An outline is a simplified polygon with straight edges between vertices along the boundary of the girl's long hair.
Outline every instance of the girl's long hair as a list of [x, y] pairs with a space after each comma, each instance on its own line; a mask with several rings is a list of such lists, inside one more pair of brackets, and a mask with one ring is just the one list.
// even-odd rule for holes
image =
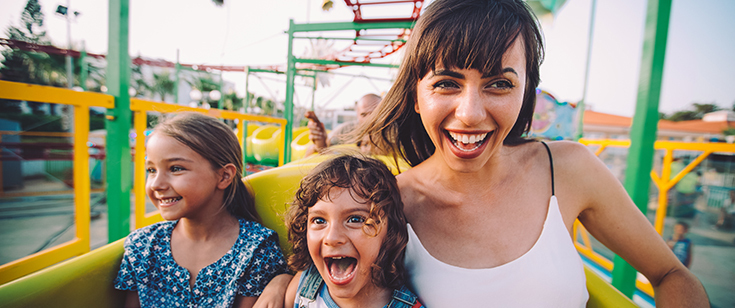
[[243, 171], [242, 150], [232, 129], [219, 120], [203, 114], [192, 112], [183, 112], [165, 120], [154, 128], [154, 134], [159, 133], [173, 138], [185, 145], [209, 161], [213, 169], [217, 170], [228, 164], [233, 164], [236, 168], [236, 173], [229, 186], [225, 189], [223, 207], [234, 216], [252, 221], [261, 222], [256, 211], [253, 197], [241, 178]]

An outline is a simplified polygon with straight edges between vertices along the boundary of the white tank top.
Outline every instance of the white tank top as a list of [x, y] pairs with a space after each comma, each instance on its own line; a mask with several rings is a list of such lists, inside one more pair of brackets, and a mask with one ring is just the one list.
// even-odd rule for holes
[[556, 197], [552, 195], [541, 234], [531, 249], [520, 257], [510, 262], [493, 268], [479, 269], [469, 269], [450, 265], [436, 259], [428, 253], [409, 224], [408, 228], [409, 240], [407, 245], [405, 262], [410, 278], [411, 287], [418, 295], [421, 303], [430, 308], [455, 307], [585, 307], [589, 296], [586, 287], [586, 280], [581, 259], [576, 250], [562, 219]]

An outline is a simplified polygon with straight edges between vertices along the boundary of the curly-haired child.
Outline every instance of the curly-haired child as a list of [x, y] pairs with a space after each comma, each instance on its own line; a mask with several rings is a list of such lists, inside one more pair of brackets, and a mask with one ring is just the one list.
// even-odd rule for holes
[[404, 265], [404, 253], [408, 237], [402, 202], [395, 178], [383, 163], [371, 158], [347, 155], [341, 155], [320, 164], [302, 181], [286, 221], [294, 253], [289, 260], [289, 266], [297, 273], [289, 285], [286, 294], [286, 307], [330, 307], [381, 306], [393, 308], [423, 307], [412, 292], [405, 286], [406, 276]]

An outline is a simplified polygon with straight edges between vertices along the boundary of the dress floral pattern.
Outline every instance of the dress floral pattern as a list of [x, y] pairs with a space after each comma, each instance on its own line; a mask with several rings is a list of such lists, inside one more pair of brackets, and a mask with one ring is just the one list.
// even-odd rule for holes
[[177, 221], [162, 222], [136, 230], [125, 239], [125, 251], [115, 283], [115, 288], [121, 290], [138, 291], [141, 307], [230, 307], [233, 303], [236, 295], [247, 296], [259, 296], [263, 289], [272, 278], [281, 273], [287, 273], [286, 263], [279, 247], [277, 233], [257, 223], [240, 219], [240, 234], [235, 244], [223, 257], [202, 269], [197, 276], [193, 288], [189, 285], [190, 276], [189, 271], [176, 263], [172, 256], [170, 244], [171, 235]]

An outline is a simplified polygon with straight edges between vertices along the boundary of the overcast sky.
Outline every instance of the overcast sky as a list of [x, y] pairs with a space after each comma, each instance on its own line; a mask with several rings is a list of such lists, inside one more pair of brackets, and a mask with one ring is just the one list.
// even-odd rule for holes
[[[285, 63], [288, 42], [286, 34], [290, 17], [297, 23], [352, 21], [353, 14], [342, 1], [335, 0], [335, 6], [329, 13], [321, 10], [321, 0], [229, 0], [220, 8], [208, 0], [130, 0], [130, 55], [175, 61], [177, 49], [182, 63], [238, 65], [276, 65]], [[715, 103], [729, 110], [735, 102], [735, 17], [735, 0], [673, 0], [660, 109], [667, 113], [687, 108], [692, 102]], [[598, 0], [587, 99], [593, 110], [620, 115], [630, 116], [634, 113], [638, 84], [646, 4], [639, 0]], [[542, 18], [546, 43], [546, 59], [541, 68], [541, 87], [561, 101], [577, 102], [582, 96], [591, 0], [569, 0], [553, 20]], [[335, 71], [339, 73], [380, 77], [380, 80], [339, 75], [332, 78], [331, 86], [317, 89], [315, 100], [318, 108], [337, 108], [351, 105], [362, 95], [371, 92], [381, 93], [388, 90], [390, 83], [384, 80], [396, 73], [388, 69], [350, 68]], [[107, 53], [107, 1], [93, 0], [70, 0], [72, 10], [82, 13], [72, 24], [71, 35], [75, 49], [84, 41], [89, 53]], [[45, 17], [47, 31], [55, 45], [63, 48], [67, 43], [66, 20], [54, 13], [57, 5], [66, 4], [66, 0], [40, 0]], [[250, 89], [258, 95], [283, 99], [286, 91], [282, 76], [262, 74], [250, 80]], [[27, 0], [1, 0], [0, 5], [0, 26], [3, 30], [2, 37], [7, 37], [5, 30], [10, 25], [19, 25], [20, 14]], [[296, 88], [296, 104], [307, 105], [311, 100], [311, 88], [300, 86]], [[238, 93], [244, 91], [245, 73], [229, 73], [224, 78], [237, 84]], [[294, 48], [296, 56], [305, 52], [307, 42], [296, 41]], [[392, 14], [403, 15], [403, 7], [391, 8]], [[384, 61], [388, 63], [398, 63], [401, 57], [395, 56]], [[322, 35], [350, 35], [325, 33]], [[364, 11], [365, 18], [372, 13]]]

